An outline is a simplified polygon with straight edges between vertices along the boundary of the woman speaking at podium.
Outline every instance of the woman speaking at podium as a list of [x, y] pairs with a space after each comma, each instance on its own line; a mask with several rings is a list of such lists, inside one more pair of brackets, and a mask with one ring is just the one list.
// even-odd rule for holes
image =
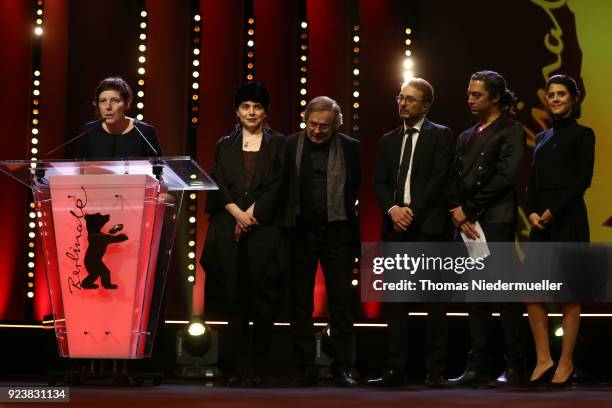
[[[205, 315], [210, 319], [218, 309], [229, 321], [229, 331], [232, 356], [234, 360], [227, 379], [227, 386], [263, 386], [262, 368], [267, 359], [272, 334], [274, 313], [281, 294], [281, 219], [287, 194], [283, 194], [287, 171], [284, 149], [285, 139], [283, 135], [272, 130], [264, 125], [269, 104], [268, 90], [259, 82], [248, 82], [241, 86], [236, 93], [234, 103], [238, 123], [234, 131], [217, 142], [211, 175], [219, 187], [218, 191], [209, 191], [205, 211], [211, 215], [201, 262], [206, 274], [205, 293]], [[253, 330], [249, 330], [249, 320], [253, 320]]]
[[87, 123], [77, 141], [76, 158], [90, 160], [110, 159], [114, 158], [155, 157], [161, 157], [161, 150], [154, 127], [144, 122], [126, 116], [126, 112], [130, 109], [133, 99], [133, 93], [126, 81], [119, 77], [110, 77], [101, 81], [96, 88], [93, 103], [98, 120]]

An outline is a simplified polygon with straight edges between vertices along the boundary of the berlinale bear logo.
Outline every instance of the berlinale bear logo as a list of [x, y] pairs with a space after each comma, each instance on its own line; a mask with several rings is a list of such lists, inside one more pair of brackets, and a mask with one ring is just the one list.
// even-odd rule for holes
[[116, 225], [107, 234], [101, 231], [102, 227], [109, 221], [110, 215], [94, 214], [85, 214], [85, 218], [88, 235], [88, 247], [86, 251], [84, 261], [85, 267], [89, 275], [82, 280], [81, 287], [84, 289], [95, 289], [99, 287], [94, 282], [101, 277], [101, 283], [104, 288], [109, 289], [116, 289], [118, 285], [111, 283], [111, 272], [103, 262], [102, 259], [109, 244], [123, 242], [129, 238], [124, 234], [112, 235], [119, 231], [124, 227], [120, 224]]

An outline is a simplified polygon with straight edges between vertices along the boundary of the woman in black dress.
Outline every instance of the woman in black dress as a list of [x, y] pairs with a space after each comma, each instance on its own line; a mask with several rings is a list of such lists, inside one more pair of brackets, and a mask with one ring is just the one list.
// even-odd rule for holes
[[133, 99], [133, 93], [126, 81], [118, 77], [110, 77], [101, 81], [96, 88], [93, 103], [98, 120], [86, 123], [82, 135], [78, 140], [78, 146], [76, 157], [80, 159], [98, 160], [102, 159], [144, 157], [161, 157], [161, 150], [154, 127], [144, 122], [126, 116], [126, 112], [130, 109]]
[[[593, 130], [575, 122], [580, 115], [579, 106], [580, 95], [575, 81], [567, 75], [555, 75], [548, 79], [546, 86], [546, 109], [552, 121], [553, 127], [537, 135], [534, 151], [532, 172], [528, 181], [527, 194], [527, 208], [531, 227], [530, 242], [589, 242], [589, 227], [586, 208], [583, 195], [591, 183], [594, 164], [594, 148], [595, 138]], [[561, 355], [557, 366], [551, 358], [548, 334], [548, 316], [544, 303], [528, 303], [527, 308], [537, 356], [537, 362], [530, 379], [531, 385], [540, 385], [550, 381], [553, 386], [565, 386], [574, 372], [573, 352], [578, 332], [581, 307], [579, 303], [567, 303], [561, 305], [563, 335]]]
[[[262, 369], [268, 353], [271, 339], [274, 315], [281, 293], [281, 219], [286, 201], [285, 185], [287, 170], [284, 149], [285, 137], [264, 125], [268, 109], [269, 97], [267, 90], [260, 82], [249, 82], [240, 87], [235, 96], [235, 106], [238, 123], [236, 129], [230, 134], [220, 139], [217, 144], [211, 175], [218, 185], [220, 190], [208, 192], [206, 210], [211, 216], [201, 263], [206, 273], [205, 293], [206, 313], [208, 319], [221, 311], [220, 317], [228, 317], [232, 360], [227, 386], [262, 385]], [[249, 330], [248, 321], [253, 319], [253, 329]]]

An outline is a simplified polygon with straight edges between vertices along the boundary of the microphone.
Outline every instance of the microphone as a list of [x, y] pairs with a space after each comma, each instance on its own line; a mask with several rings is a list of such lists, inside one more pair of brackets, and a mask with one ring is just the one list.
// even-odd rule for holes
[[136, 122], [134, 121], [133, 127], [136, 129], [139, 134], [144, 140], [147, 144], [149, 148], [153, 151], [155, 156], [158, 156], [159, 154], [149, 141], [144, 135], [141, 131], [136, 125]]
[[93, 122], [94, 123], [90, 127], [76, 136], [48, 152], [44, 154], [43, 158], [46, 158], [53, 153], [63, 147], [75, 141], [89, 133], [93, 130], [100, 126], [104, 123], [105, 119], [103, 118]]

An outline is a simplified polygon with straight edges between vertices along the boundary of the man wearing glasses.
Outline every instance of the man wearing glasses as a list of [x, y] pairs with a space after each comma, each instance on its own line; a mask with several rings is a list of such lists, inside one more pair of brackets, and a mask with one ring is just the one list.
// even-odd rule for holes
[[[374, 175], [374, 190], [382, 212], [383, 219], [381, 236], [384, 242], [441, 242], [450, 240], [451, 225], [445, 191], [453, 159], [454, 139], [450, 128], [430, 122], [426, 117], [434, 99], [434, 88], [424, 79], [414, 77], [401, 86], [401, 93], [397, 97], [399, 116], [403, 123], [397, 128], [383, 135], [379, 142]], [[407, 303], [388, 302], [383, 305], [388, 322], [388, 352], [385, 372], [380, 377], [369, 380], [367, 385], [388, 387], [404, 385], [407, 360]], [[443, 303], [430, 303], [425, 342], [427, 375], [426, 384], [433, 387], [445, 385], [445, 376], [448, 333]]]
[[351, 377], [353, 322], [351, 311], [351, 273], [360, 250], [359, 225], [356, 208], [360, 185], [362, 166], [360, 144], [357, 140], [337, 132], [342, 123], [341, 109], [335, 101], [323, 95], [310, 101], [304, 111], [305, 131], [288, 136], [286, 144], [291, 165], [289, 192], [289, 215], [295, 228], [291, 287], [293, 304], [292, 335], [301, 374], [292, 384], [296, 386], [316, 386], [318, 376], [314, 365], [315, 355], [315, 338], [312, 318], [315, 277], [319, 261], [324, 272], [330, 318], [330, 337], [334, 359], [332, 371], [336, 385], [344, 387], [356, 386], [355, 380]]

